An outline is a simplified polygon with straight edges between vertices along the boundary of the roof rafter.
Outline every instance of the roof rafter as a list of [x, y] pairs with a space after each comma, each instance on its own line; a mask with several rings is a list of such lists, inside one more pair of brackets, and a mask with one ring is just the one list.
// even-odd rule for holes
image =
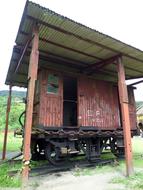
[[143, 81], [143, 80], [141, 80], [139, 81], [128, 85], [131, 86], [136, 85], [142, 83]]
[[28, 37], [27, 41], [24, 47], [20, 57], [17, 65], [14, 72], [16, 73], [17, 72], [22, 60], [27, 49], [29, 45], [33, 38], [34, 37], [29, 34]]
[[[44, 41], [42, 42], [46, 42], [50, 44], [52, 43], [53, 45], [61, 47], [62, 46], [64, 47], [62, 48], [68, 49], [72, 51], [77, 52], [77, 50], [63, 46], [63, 45], [56, 43], [46, 39], [39, 38], [39, 40]], [[143, 72], [140, 71], [136, 69], [133, 69], [129, 67], [125, 66], [126, 69], [138, 72], [139, 73], [143, 74]], [[105, 61], [107, 60], [108, 63], [108, 60], [106, 59], [98, 58], [100, 57], [97, 58], [97, 56], [94, 56], [95, 60], [96, 59], [100, 59], [102, 64], [102, 62], [103, 62], [107, 62]], [[97, 63], [92, 64], [91, 66], [91, 64], [85, 63], [83, 64], [87, 64], [87, 68], [88, 66], [91, 67], [93, 65], [94, 65], [95, 65], [96, 68], [96, 65], [97, 64], [101, 62], [97, 62]], [[30, 34], [22, 31], [21, 31], [19, 32], [22, 34], [27, 36]], [[121, 54], [122, 53], [118, 54], [114, 57], [117, 58], [119, 56], [123, 55]], [[82, 63], [81, 62], [81, 61], [78, 62], [78, 61], [72, 58], [74, 62]], [[85, 53], [80, 51], [79, 50], [80, 53], [85, 55]], [[49, 54], [53, 54], [54, 56], [54, 53], [46, 52]], [[103, 67], [107, 65], [106, 63], [105, 64], [103, 63]], [[90, 56], [90, 57], [94, 55], [90, 55], [88, 53], [88, 56]], [[70, 58], [66, 58], [67, 60]], [[43, 51], [41, 50], [40, 50], [41, 52]], [[56, 53], [55, 55], [57, 56]]]
[[[97, 70], [102, 68], [110, 64], [112, 64], [116, 61], [118, 57], [121, 57], [120, 53], [119, 55], [117, 55], [113, 57], [111, 57], [105, 60], [92, 64], [82, 69], [84, 70], [81, 71], [86, 72], [88, 72], [89, 70], [90, 74], [94, 72], [94, 70]], [[92, 68], [92, 72], [91, 70]]]
[[[39, 38], [39, 40], [45, 43], [51, 44], [64, 49], [75, 52], [76, 53], [77, 53], [90, 57], [94, 58], [98, 60], [103, 60], [103, 59], [94, 55], [89, 54], [82, 51], [78, 50], [72, 48], [58, 43], [48, 40], [45, 38]], [[22, 31], [19, 32], [24, 35], [28, 35], [30, 34]]]

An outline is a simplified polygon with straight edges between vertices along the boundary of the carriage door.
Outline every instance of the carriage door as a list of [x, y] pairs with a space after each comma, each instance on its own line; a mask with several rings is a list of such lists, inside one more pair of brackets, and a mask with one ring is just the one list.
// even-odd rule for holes
[[63, 84], [61, 75], [58, 73], [47, 71], [43, 71], [42, 74], [42, 81], [41, 98], [40, 103], [41, 101], [41, 113], [40, 115], [41, 119], [41, 123], [43, 123], [45, 127], [56, 126], [62, 126], [63, 105]]
[[78, 82], [78, 125], [81, 126], [94, 126], [94, 122], [95, 123], [92, 118], [94, 113], [93, 112], [94, 108], [93, 107], [93, 102], [94, 90], [94, 84], [92, 79], [88, 79], [87, 77], [79, 77]]
[[77, 79], [72, 77], [66, 76], [64, 76], [63, 79], [63, 126], [77, 126]]

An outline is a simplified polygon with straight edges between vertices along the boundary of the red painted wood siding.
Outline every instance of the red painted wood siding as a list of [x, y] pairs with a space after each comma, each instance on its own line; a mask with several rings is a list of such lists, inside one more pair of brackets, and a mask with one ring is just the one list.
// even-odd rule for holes
[[136, 109], [135, 99], [134, 96], [134, 92], [133, 88], [128, 88], [128, 92], [129, 104], [129, 109], [130, 119], [131, 129], [136, 129], [137, 125]]
[[[52, 72], [44, 70], [41, 72], [40, 93], [40, 110], [39, 119], [39, 123], [45, 126], [61, 126], [63, 121], [63, 84], [61, 74]], [[49, 94], [47, 93], [48, 75], [51, 74], [56, 74], [59, 78], [59, 86], [58, 93], [56, 94]]]
[[[109, 82], [102, 81], [98, 80], [90, 79], [86, 77], [81, 77], [77, 79], [78, 83], [78, 103], [77, 107], [78, 111], [78, 126], [95, 126], [102, 129], [117, 129], [120, 125], [119, 102], [118, 99], [118, 92], [117, 87], [114, 86]], [[51, 71], [45, 70], [41, 70], [38, 75], [39, 85], [39, 92], [37, 95], [35, 91], [34, 107], [33, 122], [33, 126], [40, 124], [46, 126], [63, 126], [63, 82], [62, 77], [59, 73], [55, 73]], [[129, 102], [129, 109], [130, 115], [131, 129], [136, 129], [136, 112], [134, 94], [132, 88], [128, 88]], [[48, 74], [56, 74], [59, 78], [59, 89], [58, 94], [47, 94]]]
[[85, 78], [86, 77], [81, 77], [78, 81], [78, 98], [79, 96], [78, 103], [79, 107], [78, 112], [78, 116], [79, 126], [95, 126], [101, 129], [115, 129], [120, 126], [119, 125], [120, 121], [119, 114], [118, 97], [117, 88], [112, 85], [111, 83], [102, 81]]

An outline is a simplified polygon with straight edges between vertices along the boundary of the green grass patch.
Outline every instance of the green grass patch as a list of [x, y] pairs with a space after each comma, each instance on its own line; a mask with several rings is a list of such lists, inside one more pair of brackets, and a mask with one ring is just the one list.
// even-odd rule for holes
[[[14, 133], [13, 132], [9, 132], [8, 134], [7, 143], [7, 151], [19, 151], [21, 147], [22, 143], [22, 138], [18, 137], [14, 137]], [[0, 151], [2, 151], [3, 147], [3, 145], [4, 133], [1, 133], [0, 136]]]
[[136, 172], [135, 174], [129, 177], [117, 177], [113, 179], [112, 179], [111, 183], [122, 184], [124, 185], [126, 189], [135, 190], [142, 190], [143, 188], [143, 172]]
[[132, 137], [132, 142], [133, 154], [142, 154], [143, 156], [143, 138], [139, 137], [134, 137], [133, 139]]
[[[0, 187], [12, 187], [10, 188], [14, 187], [12, 188], [20, 187], [21, 185], [20, 171], [21, 169], [21, 161], [19, 162], [15, 162], [17, 163], [13, 162], [5, 163], [1, 165], [0, 166]], [[10, 174], [10, 171], [16, 171], [19, 170], [19, 172], [18, 172], [13, 175]]]
[[48, 162], [47, 160], [40, 160], [38, 161], [31, 161], [30, 164], [31, 169], [38, 167], [40, 167], [49, 163]]
[[[124, 185], [126, 189], [135, 190], [142, 190], [143, 188], [143, 138], [138, 137], [134, 137], [132, 140], [133, 156], [133, 162], [135, 171], [139, 171], [137, 172], [135, 172], [132, 176], [128, 177], [123, 177], [125, 176], [119, 177], [114, 178], [109, 182], [118, 184], [122, 184]], [[120, 162], [120, 164], [116, 169], [121, 171], [122, 172], [124, 168], [125, 171], [125, 161]]]

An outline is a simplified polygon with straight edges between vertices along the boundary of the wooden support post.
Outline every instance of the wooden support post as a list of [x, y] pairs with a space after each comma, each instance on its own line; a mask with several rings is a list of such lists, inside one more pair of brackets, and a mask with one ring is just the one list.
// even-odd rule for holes
[[6, 152], [7, 140], [8, 128], [9, 120], [9, 116], [11, 104], [11, 97], [12, 87], [10, 84], [9, 89], [9, 93], [7, 101], [7, 105], [6, 116], [6, 121], [5, 125], [4, 140], [3, 147], [2, 160], [5, 160], [6, 156]]
[[125, 82], [125, 74], [124, 67], [122, 63], [122, 57], [118, 58], [118, 64], [117, 62], [118, 72], [118, 83], [119, 97], [121, 106], [122, 122], [124, 137], [125, 154], [126, 164], [126, 175], [129, 176], [132, 174], [133, 174], [133, 168], [132, 153], [131, 136], [131, 130], [129, 112], [128, 97], [127, 86]]
[[26, 112], [25, 125], [24, 142], [23, 159], [23, 163], [22, 178], [22, 182], [23, 184], [27, 184], [29, 174], [30, 154], [31, 135], [32, 125], [33, 110], [34, 96], [35, 86], [35, 82], [37, 78], [38, 65], [39, 55], [38, 47], [39, 41], [38, 30], [38, 26], [34, 27], [33, 31], [34, 39], [33, 37], [32, 48], [30, 58], [28, 76], [28, 80], [27, 99]]

